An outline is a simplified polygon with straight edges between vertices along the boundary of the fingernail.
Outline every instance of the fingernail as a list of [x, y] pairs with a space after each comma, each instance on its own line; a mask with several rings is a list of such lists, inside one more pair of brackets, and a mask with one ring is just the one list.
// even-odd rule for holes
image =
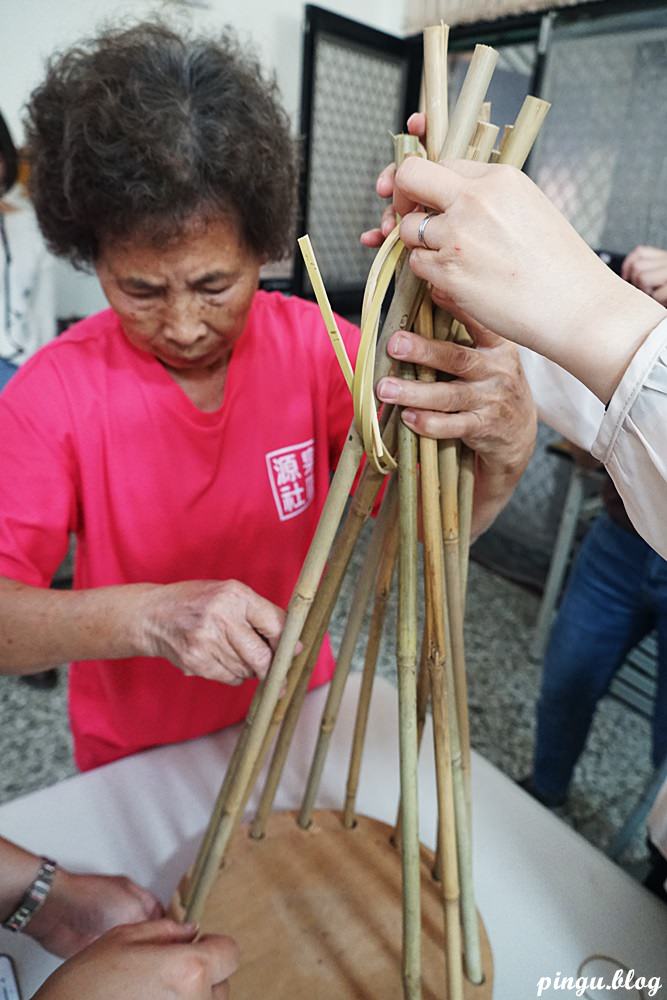
[[182, 925], [184, 933], [188, 933], [193, 935], [199, 932], [199, 925], [194, 922], [189, 922]]
[[391, 340], [389, 346], [389, 351], [392, 356], [397, 357], [402, 357], [407, 355], [409, 351], [409, 342], [408, 338], [400, 334], [396, 334]]
[[416, 421], [416, 413], [411, 410], [403, 410], [401, 414], [402, 420], [407, 424], [414, 424]]
[[380, 381], [377, 388], [377, 392], [378, 398], [386, 402], [395, 402], [398, 398], [399, 393], [398, 386], [393, 380], [386, 378]]

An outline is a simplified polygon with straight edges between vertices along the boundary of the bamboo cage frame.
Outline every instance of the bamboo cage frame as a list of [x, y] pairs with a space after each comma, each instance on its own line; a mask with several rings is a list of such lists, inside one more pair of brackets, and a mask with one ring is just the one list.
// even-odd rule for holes
[[[403, 378], [431, 382], [438, 378], [433, 370], [391, 363], [385, 349], [394, 330], [413, 328], [424, 337], [474, 345], [461, 324], [433, 306], [427, 289], [405, 265], [398, 225], [373, 260], [364, 297], [359, 354], [354, 368], [347, 357], [308, 236], [299, 241], [323, 319], [353, 401], [355, 415], [312, 542], [290, 602], [286, 622], [269, 674], [259, 686], [231, 760], [190, 877], [181, 913], [186, 921], [200, 921], [207, 896], [221, 866], [272, 744], [274, 750], [249, 835], [258, 840], [266, 836], [275, 795], [312, 673], [350, 558], [386, 477], [390, 479], [375, 524], [341, 644], [297, 821], [304, 830], [311, 825], [323, 770], [364, 618], [373, 604], [341, 815], [342, 827], [352, 829], [357, 822], [356, 803], [373, 684], [392, 580], [398, 572], [397, 662], [399, 722], [400, 800], [393, 842], [401, 854], [403, 933], [402, 981], [405, 1000], [421, 999], [420, 843], [417, 766], [428, 706], [432, 709], [438, 816], [433, 874], [441, 893], [447, 1000], [464, 1000], [466, 985], [484, 983], [478, 918], [473, 889], [471, 830], [470, 749], [463, 628], [475, 478], [475, 455], [463, 444], [420, 437], [402, 421], [397, 407], [376, 407], [374, 384], [391, 371]], [[428, 125], [424, 153], [432, 160], [461, 157], [522, 167], [548, 111], [549, 104], [528, 96], [514, 124], [505, 128], [499, 150], [494, 148], [500, 128], [490, 123], [491, 109], [485, 98], [498, 55], [490, 47], [477, 45], [450, 121], [447, 114], [447, 25], [425, 28], [423, 96]], [[422, 513], [425, 610], [421, 652], [418, 657], [418, 511]], [[414, 156], [420, 145], [414, 137], [398, 138], [397, 149]], [[383, 301], [393, 278], [396, 288], [380, 333], [380, 318]], [[367, 462], [346, 514], [348, 497], [364, 454]]]

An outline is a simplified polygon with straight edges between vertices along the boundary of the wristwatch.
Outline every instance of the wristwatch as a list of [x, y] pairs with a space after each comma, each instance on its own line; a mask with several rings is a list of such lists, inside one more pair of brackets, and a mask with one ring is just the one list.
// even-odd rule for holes
[[26, 928], [36, 913], [40, 910], [47, 898], [51, 888], [57, 867], [56, 862], [46, 857], [42, 857], [40, 866], [35, 878], [26, 891], [14, 913], [3, 922], [2, 927], [14, 932], [21, 932]]

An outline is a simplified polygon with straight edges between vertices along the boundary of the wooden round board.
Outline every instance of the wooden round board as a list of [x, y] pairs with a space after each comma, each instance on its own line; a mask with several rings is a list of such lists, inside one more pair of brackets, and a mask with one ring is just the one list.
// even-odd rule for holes
[[[201, 923], [203, 932], [223, 932], [236, 938], [241, 950], [241, 966], [231, 982], [233, 1000], [344, 1000], [402, 1000], [401, 973], [401, 854], [390, 844], [391, 827], [376, 820], [360, 816], [354, 830], [344, 829], [339, 812], [318, 811], [306, 832], [297, 825], [294, 812], [272, 814], [265, 839], [251, 839], [246, 826], [240, 829], [209, 896]], [[443, 947], [443, 921], [440, 888], [431, 876], [432, 853], [422, 847], [422, 1000], [447, 1000]], [[492, 993], [492, 956], [485, 930], [480, 919], [485, 982], [476, 988], [465, 979], [465, 1000], [490, 1000]], [[182, 901], [188, 886], [186, 874], [172, 904], [173, 915], [182, 916]]]

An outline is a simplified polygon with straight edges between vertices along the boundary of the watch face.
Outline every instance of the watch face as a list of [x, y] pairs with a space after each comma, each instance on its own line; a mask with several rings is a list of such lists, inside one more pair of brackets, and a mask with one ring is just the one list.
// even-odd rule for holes
[[21, 1000], [21, 996], [12, 960], [8, 955], [1, 954], [0, 957], [0, 1000]]

